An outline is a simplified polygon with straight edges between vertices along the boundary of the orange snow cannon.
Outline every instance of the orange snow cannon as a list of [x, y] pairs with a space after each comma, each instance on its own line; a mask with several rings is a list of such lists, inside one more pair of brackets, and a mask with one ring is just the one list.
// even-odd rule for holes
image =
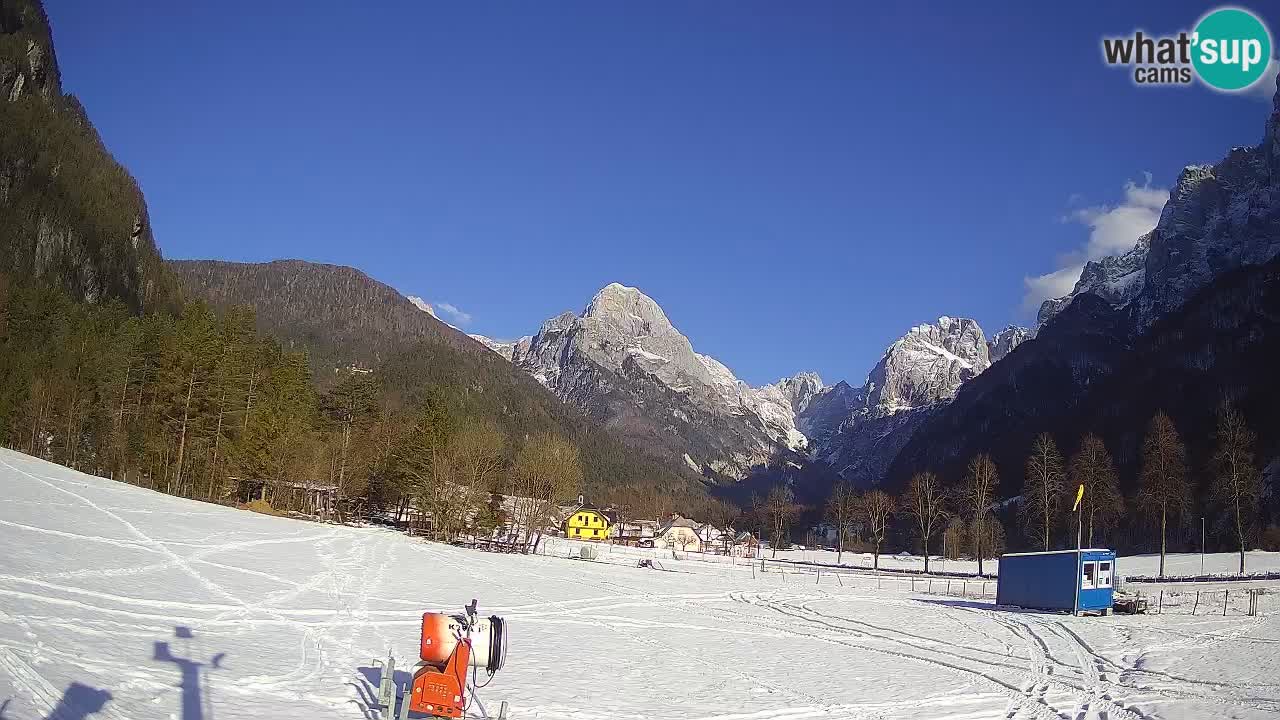
[[442, 613], [425, 613], [422, 618], [420, 645], [420, 662], [414, 672], [408, 697], [402, 699], [402, 708], [407, 705], [408, 711], [440, 718], [462, 718], [474, 698], [474, 681], [468, 685], [468, 674], [483, 669], [490, 677], [504, 666], [506, 653], [505, 623], [501, 617], [478, 618], [477, 613], [474, 599], [462, 616]]

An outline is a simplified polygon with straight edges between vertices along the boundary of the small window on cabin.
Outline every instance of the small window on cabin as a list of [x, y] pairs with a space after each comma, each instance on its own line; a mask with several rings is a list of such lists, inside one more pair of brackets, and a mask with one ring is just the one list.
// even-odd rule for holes
[[1099, 588], [1108, 588], [1112, 587], [1112, 563], [1108, 561], [1098, 563], [1098, 573], [1096, 586]]
[[1097, 577], [1097, 562], [1089, 561], [1082, 564], [1082, 574], [1081, 589], [1095, 589]]

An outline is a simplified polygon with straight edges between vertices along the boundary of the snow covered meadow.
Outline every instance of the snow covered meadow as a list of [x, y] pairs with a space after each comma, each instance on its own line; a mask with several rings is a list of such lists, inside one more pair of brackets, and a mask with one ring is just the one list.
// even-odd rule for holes
[[367, 719], [374, 671], [369, 662], [392, 649], [403, 660], [415, 652], [420, 614], [427, 609], [456, 610], [471, 599], [510, 621], [510, 660], [481, 695], [488, 705], [507, 700], [512, 719], [665, 718], [729, 720], [828, 718], [1262, 718], [1280, 715], [1280, 599], [1269, 595], [1260, 617], [1176, 614], [1132, 617], [1086, 618], [996, 610], [984, 601], [879, 588], [850, 576], [756, 573], [749, 566], [689, 560], [661, 562], [663, 570], [640, 569], [622, 552], [593, 561], [488, 554], [410, 539], [388, 530], [347, 528], [276, 518], [175, 498], [79, 473], [6, 450], [0, 453], [0, 719], [63, 718], [230, 720], [238, 718]]

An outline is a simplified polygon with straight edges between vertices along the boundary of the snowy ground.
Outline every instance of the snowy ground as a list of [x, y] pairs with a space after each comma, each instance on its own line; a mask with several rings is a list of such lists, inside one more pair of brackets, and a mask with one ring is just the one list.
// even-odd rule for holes
[[1091, 618], [999, 611], [980, 601], [883, 589], [853, 576], [756, 573], [748, 566], [692, 561], [663, 561], [664, 571], [640, 570], [621, 552], [595, 562], [488, 554], [416, 541], [385, 530], [337, 527], [269, 517], [174, 498], [80, 474], [8, 451], [0, 455], [0, 718], [220, 719], [366, 719], [371, 660], [392, 648], [403, 658], [414, 650], [423, 609], [456, 609], [473, 598], [511, 624], [510, 661], [483, 694], [489, 705], [509, 700], [512, 718], [752, 720], [822, 718], [1125, 718], [1260, 718], [1280, 715], [1280, 603], [1271, 595], [1261, 617], [1185, 615]]

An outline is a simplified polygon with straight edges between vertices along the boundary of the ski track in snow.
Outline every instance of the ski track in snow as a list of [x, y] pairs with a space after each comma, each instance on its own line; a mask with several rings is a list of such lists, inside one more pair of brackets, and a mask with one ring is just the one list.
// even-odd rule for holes
[[[107, 691], [112, 698], [89, 718], [215, 720], [244, 718], [371, 719], [372, 660], [394, 650], [402, 670], [412, 663], [422, 611], [458, 609], [474, 596], [483, 612], [506, 616], [511, 634], [509, 664], [483, 693], [489, 708], [506, 699], [512, 720], [676, 719], [687, 720], [887, 720], [891, 718], [1125, 720], [1210, 717], [1257, 718], [1280, 716], [1280, 605], [1258, 618], [1189, 616], [1085, 618], [1009, 611], [958, 598], [846, 586], [808, 575], [755, 574], [745, 565], [663, 559], [667, 572], [638, 569], [622, 550], [596, 563], [569, 560], [563, 540], [551, 548], [559, 557], [494, 555], [415, 540], [384, 529], [336, 527], [263, 516], [172, 497], [81, 474], [1, 449], [0, 528], [0, 702], [5, 720], [50, 718], [72, 682]], [[171, 656], [198, 662], [203, 712], [184, 717], [179, 669], [171, 659], [157, 659], [156, 642], [168, 642]]]

